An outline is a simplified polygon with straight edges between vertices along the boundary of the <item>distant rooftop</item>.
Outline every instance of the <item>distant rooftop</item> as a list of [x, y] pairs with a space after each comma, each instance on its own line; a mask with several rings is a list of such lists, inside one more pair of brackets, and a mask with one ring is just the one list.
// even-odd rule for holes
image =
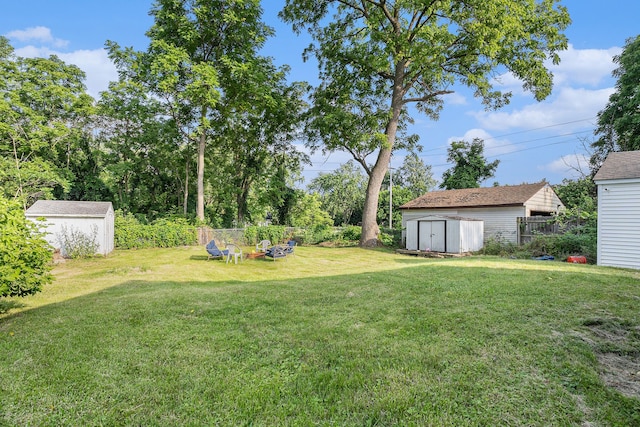
[[602, 165], [594, 177], [594, 181], [605, 180], [627, 179], [640, 178], [640, 151], [626, 151], [622, 152], [610, 152]]

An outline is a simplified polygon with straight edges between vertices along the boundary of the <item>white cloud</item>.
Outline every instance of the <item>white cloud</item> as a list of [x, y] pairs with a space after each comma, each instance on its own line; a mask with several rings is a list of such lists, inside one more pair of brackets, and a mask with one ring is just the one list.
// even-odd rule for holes
[[105, 49], [97, 49], [95, 50], [80, 50], [68, 53], [59, 54], [58, 56], [64, 61], [68, 63], [75, 64], [85, 72], [87, 77], [86, 82], [87, 90], [90, 95], [97, 99], [99, 95], [99, 92], [107, 90], [109, 82], [118, 80], [118, 74], [115, 65], [111, 62]]
[[[575, 122], [572, 127], [576, 129], [592, 126], [598, 112], [603, 109], [614, 89], [608, 88], [593, 90], [581, 88], [576, 89], [570, 88], [562, 88], [557, 97], [551, 101], [526, 105], [520, 109], [509, 112], [502, 111], [496, 112], [481, 111], [472, 113], [482, 126], [488, 129], [502, 131], [514, 128], [522, 128], [529, 129], [555, 125], [564, 123]], [[566, 126], [563, 130], [569, 130]]]
[[6, 37], [13, 40], [17, 40], [21, 42], [38, 42], [51, 45], [57, 48], [62, 48], [67, 46], [69, 42], [66, 40], [54, 38], [49, 28], [41, 26], [32, 27], [22, 30], [15, 30], [5, 34]]
[[106, 50], [102, 48], [91, 50], [79, 50], [67, 52], [60, 49], [67, 47], [68, 41], [54, 37], [50, 29], [42, 26], [28, 28], [24, 30], [15, 30], [5, 34], [8, 38], [30, 44], [15, 49], [15, 55], [28, 58], [56, 56], [66, 63], [75, 65], [85, 72], [86, 77], [85, 84], [90, 95], [97, 99], [100, 92], [108, 89], [109, 82], [118, 80], [117, 69], [108, 57]]
[[572, 154], [563, 156], [543, 166], [539, 167], [539, 169], [553, 173], [559, 174], [572, 179], [579, 178], [589, 173], [589, 157], [584, 154]]
[[110, 81], [116, 81], [118, 78], [117, 70], [115, 66], [108, 57], [107, 53], [105, 49], [86, 50], [80, 50], [66, 53], [53, 50], [45, 47], [27, 46], [15, 50], [16, 55], [23, 57], [48, 57], [51, 55], [56, 55], [66, 63], [75, 65], [84, 71], [87, 77], [85, 81], [87, 88], [87, 92], [93, 97], [97, 99], [101, 91], [107, 90]]
[[445, 103], [448, 105], [466, 105], [469, 103], [468, 102], [465, 96], [458, 93], [459, 92], [454, 92], [454, 93], [446, 95], [444, 98]]
[[[618, 47], [614, 47], [607, 49], [576, 49], [570, 44], [567, 49], [560, 53], [561, 62], [556, 65], [550, 62], [546, 64], [547, 68], [553, 72], [554, 78], [554, 88], [587, 86], [596, 87], [611, 77], [611, 73], [616, 68], [612, 57], [621, 53], [622, 49]], [[517, 78], [512, 73], [508, 72], [495, 77], [492, 82], [496, 87], [503, 91], [509, 91], [516, 95], [523, 95], [527, 94], [522, 87], [522, 81]]]
[[613, 56], [621, 53], [622, 49], [617, 47], [613, 47], [608, 49], [574, 49], [572, 45], [569, 45], [567, 50], [560, 53], [561, 61], [559, 65], [547, 64], [554, 74], [554, 83], [557, 85], [589, 85], [594, 87], [600, 84], [606, 79], [610, 77], [615, 65], [613, 62]]
[[449, 146], [454, 141], [458, 141], [463, 140], [469, 142], [473, 141], [474, 138], [478, 138], [484, 140], [484, 153], [486, 157], [493, 157], [512, 152], [516, 150], [517, 148], [507, 140], [495, 138], [489, 133], [486, 130], [478, 128], [468, 130], [462, 137], [450, 137], [447, 142]]

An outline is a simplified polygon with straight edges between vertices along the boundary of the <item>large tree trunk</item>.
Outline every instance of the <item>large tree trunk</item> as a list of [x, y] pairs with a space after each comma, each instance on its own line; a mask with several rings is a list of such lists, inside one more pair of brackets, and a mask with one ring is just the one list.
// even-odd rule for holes
[[204, 172], [205, 158], [206, 136], [206, 129], [204, 125], [207, 111], [204, 107], [201, 114], [201, 134], [199, 138], [197, 162], [197, 207], [196, 212], [198, 220], [203, 222], [205, 218], [204, 215]]
[[360, 247], [374, 247], [378, 245], [379, 228], [377, 222], [377, 213], [380, 189], [382, 182], [387, 171], [389, 162], [391, 155], [391, 149], [386, 148], [382, 148], [379, 153], [378, 158], [374, 167], [371, 171], [368, 182], [366, 195], [364, 203], [362, 218], [362, 232], [360, 242]]
[[364, 205], [362, 219], [362, 232], [359, 247], [373, 247], [378, 245], [379, 228], [377, 222], [377, 213], [380, 189], [384, 177], [387, 173], [393, 149], [395, 143], [398, 126], [403, 104], [403, 86], [405, 62], [400, 60], [396, 65], [392, 98], [391, 105], [391, 116], [387, 125], [385, 132], [387, 139], [387, 144], [380, 149], [376, 162], [370, 173]]

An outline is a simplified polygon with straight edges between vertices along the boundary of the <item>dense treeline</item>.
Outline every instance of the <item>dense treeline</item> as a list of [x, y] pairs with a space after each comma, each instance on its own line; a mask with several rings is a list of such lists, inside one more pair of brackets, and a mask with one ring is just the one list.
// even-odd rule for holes
[[[0, 184], [5, 197], [19, 200], [25, 208], [41, 197], [68, 200], [111, 200], [115, 208], [146, 222], [173, 215], [179, 215], [220, 227], [263, 221], [268, 212], [273, 212], [275, 221], [288, 222], [297, 200], [305, 194], [293, 186], [306, 158], [293, 144], [304, 105], [304, 85], [286, 83], [288, 68], [275, 66], [271, 60], [256, 53], [272, 30], [260, 22], [259, 2], [223, 2], [206, 16], [190, 14], [189, 3], [176, 6], [171, 2], [159, 1], [151, 12], [157, 20], [148, 33], [151, 43], [147, 52], [137, 52], [108, 41], [110, 54], [120, 71], [120, 78], [95, 100], [86, 93], [84, 73], [75, 66], [66, 64], [57, 58], [22, 58], [17, 56], [6, 38], [0, 38]], [[194, 45], [192, 36], [205, 20], [229, 27], [222, 31], [212, 28]], [[232, 24], [237, 16], [243, 16], [244, 25]]]

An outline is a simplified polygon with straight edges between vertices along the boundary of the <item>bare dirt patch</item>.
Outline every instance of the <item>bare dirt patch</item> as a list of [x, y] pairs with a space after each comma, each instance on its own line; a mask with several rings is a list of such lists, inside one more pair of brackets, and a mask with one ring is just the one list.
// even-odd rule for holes
[[588, 341], [594, 350], [601, 367], [601, 377], [606, 385], [629, 397], [640, 398], [640, 326], [631, 324], [620, 319], [613, 318], [607, 319], [598, 318], [585, 321], [584, 325], [588, 327], [591, 333], [591, 337]]

